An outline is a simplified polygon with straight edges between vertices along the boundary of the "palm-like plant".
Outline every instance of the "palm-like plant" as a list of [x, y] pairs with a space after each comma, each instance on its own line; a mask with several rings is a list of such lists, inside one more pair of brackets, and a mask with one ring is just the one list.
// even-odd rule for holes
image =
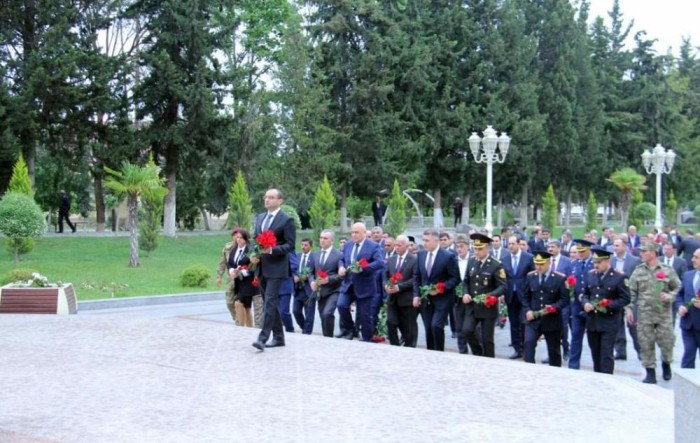
[[165, 189], [163, 185], [164, 180], [159, 175], [160, 170], [151, 157], [145, 166], [134, 165], [127, 161], [123, 162], [119, 171], [105, 167], [105, 171], [111, 176], [105, 182], [104, 186], [112, 190], [117, 197], [121, 198], [125, 196], [127, 200], [128, 216], [130, 232], [130, 267], [139, 267], [138, 222], [138, 206], [140, 196], [153, 195]]
[[641, 191], [647, 188], [645, 185], [646, 177], [637, 173], [633, 168], [623, 168], [612, 173], [610, 177], [605, 179], [615, 185], [621, 192], [620, 200], [621, 222], [623, 228], [626, 228], [628, 219], [631, 196], [634, 191]]

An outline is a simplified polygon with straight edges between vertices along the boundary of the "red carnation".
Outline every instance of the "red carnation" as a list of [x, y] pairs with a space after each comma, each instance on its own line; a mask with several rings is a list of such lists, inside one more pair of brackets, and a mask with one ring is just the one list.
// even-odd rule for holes
[[437, 282], [435, 286], [438, 294], [443, 294], [445, 291], [445, 283], [443, 282]]
[[557, 312], [557, 308], [555, 306], [547, 305], [545, 308], [546, 312], [549, 314], [553, 314]]
[[574, 275], [570, 275], [569, 277], [568, 275], [566, 282], [567, 282], [567, 286], [570, 288], [575, 286], [577, 282], [576, 278]]
[[655, 276], [658, 280], [662, 280], [666, 278], [666, 274], [662, 271], [660, 271], [656, 273]]
[[363, 268], [366, 268], [369, 264], [369, 262], [364, 258], [362, 258], [358, 260], [358, 265]]
[[402, 280], [402, 274], [399, 272], [397, 272], [393, 274], [390, 280], [392, 285], [395, 285], [397, 282]]
[[248, 266], [246, 265], [240, 265], [238, 268], [239, 271], [247, 270], [248, 268]]
[[498, 302], [498, 297], [492, 295], [488, 295], [485, 299], [484, 301], [484, 305], [487, 309], [488, 308], [495, 306]]
[[266, 249], [271, 248], [277, 246], [277, 240], [275, 235], [272, 230], [267, 230], [258, 235], [255, 240], [262, 249]]
[[256, 287], [256, 289], [259, 285], [259, 281], [257, 277], [254, 277], [253, 281], [252, 282], [253, 287]]
[[325, 271], [321, 270], [318, 270], [317, 273], [317, 277], [320, 279], [324, 279], [328, 277], [328, 275]]
[[601, 299], [599, 303], [598, 304], [599, 307], [607, 307], [611, 304], [611, 300], [609, 299]]

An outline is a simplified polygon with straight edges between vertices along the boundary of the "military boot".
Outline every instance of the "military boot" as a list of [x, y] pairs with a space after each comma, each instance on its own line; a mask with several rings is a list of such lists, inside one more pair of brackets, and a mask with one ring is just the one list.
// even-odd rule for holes
[[646, 378], [642, 380], [643, 383], [654, 384], [658, 383], [657, 382], [656, 377], [656, 372], [654, 368], [646, 368]]
[[663, 379], [667, 381], [671, 380], [672, 376], [672, 372], [671, 370], [670, 363], [662, 362]]

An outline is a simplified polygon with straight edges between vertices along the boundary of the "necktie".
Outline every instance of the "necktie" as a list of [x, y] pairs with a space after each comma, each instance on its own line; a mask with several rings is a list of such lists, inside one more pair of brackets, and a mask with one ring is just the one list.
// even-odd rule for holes
[[303, 270], [307, 266], [308, 254], [303, 254], [302, 261], [301, 269]]
[[556, 271], [556, 259], [554, 258], [552, 258], [552, 271]]
[[429, 277], [431, 272], [433, 261], [433, 252], [431, 252], [428, 254], [428, 258], [426, 262], [426, 272]]
[[356, 243], [353, 249], [353, 252], [351, 257], [351, 261], [353, 262], [357, 261], [357, 257], [359, 249], [359, 244]]
[[693, 285], [695, 294], [699, 294], [697, 293], [700, 292], [700, 271], [696, 271]]
[[319, 265], [322, 267], [325, 263], [325, 255], [326, 251], [324, 249], [320, 257], [320, 261]]
[[[518, 258], [517, 254], [513, 254], [512, 257], [512, 263], [513, 277], [515, 277], [518, 265]], [[517, 287], [515, 283], [513, 285], [513, 291], [517, 291]]]
[[398, 256], [397, 264], [396, 268], [396, 272], [400, 272], [401, 268], [402, 261], [402, 257], [400, 256]]
[[262, 227], [262, 231], [265, 231], [269, 229], [271, 222], [273, 217], [271, 213], [268, 213], [263, 223]]
[[544, 278], [545, 276], [544, 275], [540, 275], [540, 280], [539, 282], [540, 286], [543, 286]]
[[666, 263], [664, 263], [668, 266], [671, 266], [671, 259], [667, 257], [666, 259]]

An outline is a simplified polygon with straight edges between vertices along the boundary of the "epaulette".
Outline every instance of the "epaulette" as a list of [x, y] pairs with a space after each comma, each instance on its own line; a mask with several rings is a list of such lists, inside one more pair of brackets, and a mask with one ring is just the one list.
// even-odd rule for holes
[[530, 272], [529, 271], [528, 275], [536, 274], [538, 272], [535, 270]]
[[616, 269], [615, 269], [612, 271], [616, 274], [621, 275], [625, 275], [625, 273]]
[[592, 269], [588, 271], [589, 275], [591, 273], [595, 273], [596, 272], [595, 269]]
[[566, 277], [566, 274], [556, 271], [555, 271], [552, 273], [559, 276], [563, 276]]

